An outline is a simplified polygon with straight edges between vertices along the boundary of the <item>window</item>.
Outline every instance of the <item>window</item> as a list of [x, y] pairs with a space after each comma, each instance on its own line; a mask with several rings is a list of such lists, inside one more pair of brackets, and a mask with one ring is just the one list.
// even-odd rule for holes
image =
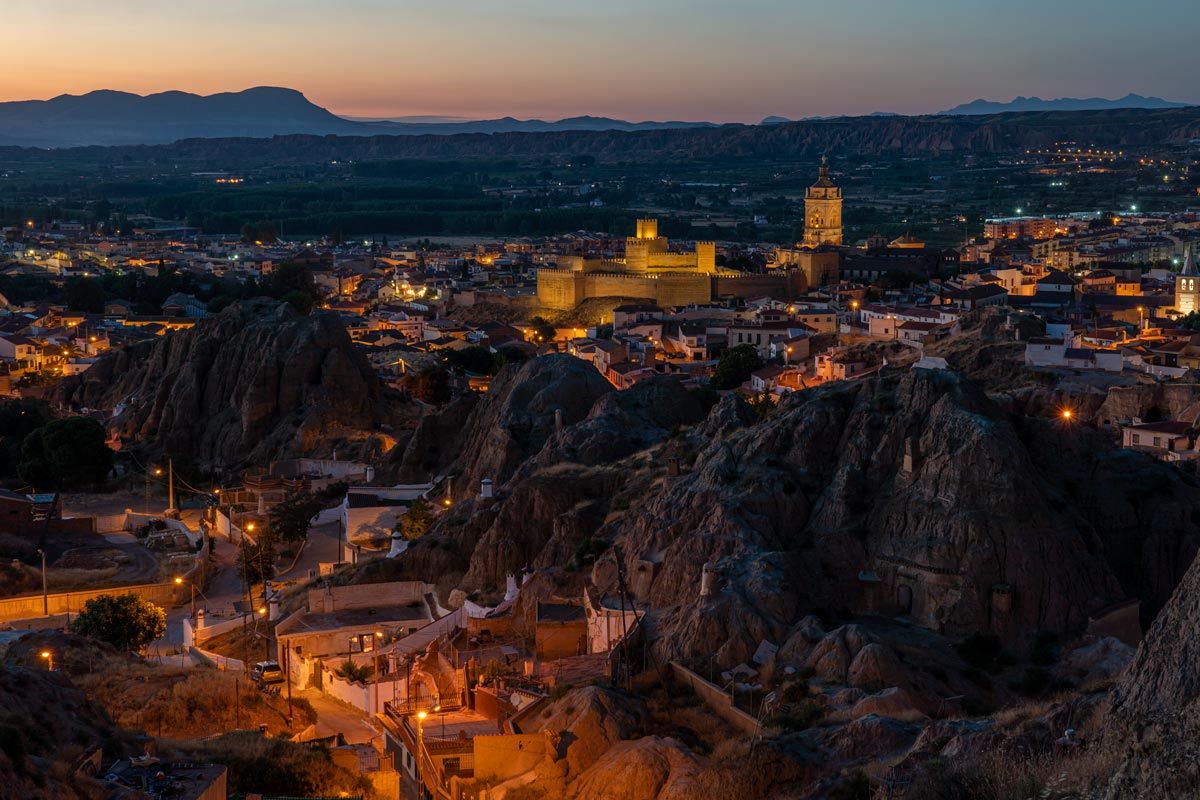
[[1140, 435], [1136, 433], [1132, 435], [1132, 443], [1136, 445], [1136, 444], [1140, 444]]
[[1162, 438], [1157, 436], [1153, 438], [1153, 445], [1156, 447], [1162, 447]]

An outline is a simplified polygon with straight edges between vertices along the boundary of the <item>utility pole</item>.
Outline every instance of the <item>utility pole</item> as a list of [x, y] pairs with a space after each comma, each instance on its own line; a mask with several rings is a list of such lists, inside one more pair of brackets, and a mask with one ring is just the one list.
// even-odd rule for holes
[[168, 459], [168, 466], [169, 488], [169, 504], [168, 508], [172, 511], [176, 510], [174, 499], [173, 478], [173, 459]]
[[43, 616], [49, 616], [48, 605], [47, 572], [46, 574], [46, 554], [44, 549], [40, 548], [37, 551], [41, 558], [42, 587], [43, 589]]
[[[619, 545], [613, 547], [616, 560], [618, 585], [621, 598], [622, 626], [623, 632], [622, 639], [623, 659], [625, 667], [626, 687], [627, 691], [632, 691], [632, 665], [629, 648], [628, 633], [628, 627], [625, 610], [627, 595], [627, 590], [623, 554]], [[628, 606], [637, 614], [630, 597]]]
[[291, 683], [290, 666], [290, 648], [284, 646], [283, 654], [284, 658], [284, 673], [287, 691], [288, 711], [288, 724], [290, 730], [293, 726], [293, 712]]

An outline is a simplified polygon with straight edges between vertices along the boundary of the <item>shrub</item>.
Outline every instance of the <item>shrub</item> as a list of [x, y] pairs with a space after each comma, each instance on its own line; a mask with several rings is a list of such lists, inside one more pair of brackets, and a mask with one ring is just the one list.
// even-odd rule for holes
[[88, 600], [71, 625], [71, 630], [75, 633], [108, 642], [119, 649], [139, 651], [151, 642], [163, 635], [166, 629], [166, 614], [163, 609], [133, 593], [118, 596], [104, 595]]
[[824, 710], [819, 704], [810, 701], [802, 704], [790, 714], [778, 714], [768, 717], [763, 723], [768, 727], [775, 727], [787, 732], [793, 732], [806, 730], [811, 727], [823, 717]]
[[351, 682], [360, 683], [364, 683], [373, 675], [374, 671], [373, 666], [368, 664], [358, 665], [349, 660], [345, 660], [334, 673]]

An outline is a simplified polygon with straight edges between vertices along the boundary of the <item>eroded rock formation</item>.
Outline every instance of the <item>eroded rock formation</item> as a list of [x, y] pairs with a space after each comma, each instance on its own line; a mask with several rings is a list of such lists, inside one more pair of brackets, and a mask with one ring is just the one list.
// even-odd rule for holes
[[110, 429], [123, 438], [160, 451], [186, 456], [207, 467], [232, 467], [263, 463], [278, 457], [328, 455], [340, 447], [339, 457], [376, 456], [391, 443], [376, 429], [401, 411], [399, 402], [385, 409], [379, 382], [364, 358], [356, 352], [341, 322], [332, 314], [299, 315], [287, 305], [261, 298], [233, 305], [219, 314], [200, 319], [196, 326], [105, 355], [87, 373], [61, 381], [55, 398], [67, 406], [111, 410]]

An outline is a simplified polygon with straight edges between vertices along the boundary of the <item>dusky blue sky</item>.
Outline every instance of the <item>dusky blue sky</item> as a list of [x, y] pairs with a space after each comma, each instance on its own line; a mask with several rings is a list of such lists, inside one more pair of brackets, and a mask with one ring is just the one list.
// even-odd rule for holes
[[363, 116], [440, 115], [469, 117], [607, 115], [633, 119], [755, 121], [772, 114], [793, 117], [884, 111], [918, 113], [937, 111], [979, 97], [1006, 101], [1017, 95], [1118, 97], [1132, 92], [1200, 103], [1200, 48], [1188, 40], [1200, 27], [1200, 0], [1012, 0], [986, 3], [975, 0], [743, 0], [734, 3], [709, 0], [234, 0], [57, 0], [5, 8], [5, 44], [0, 53], [0, 100], [29, 99], [108, 88], [144, 93], [173, 89], [207, 93], [265, 85], [294, 87], [336, 113]]

